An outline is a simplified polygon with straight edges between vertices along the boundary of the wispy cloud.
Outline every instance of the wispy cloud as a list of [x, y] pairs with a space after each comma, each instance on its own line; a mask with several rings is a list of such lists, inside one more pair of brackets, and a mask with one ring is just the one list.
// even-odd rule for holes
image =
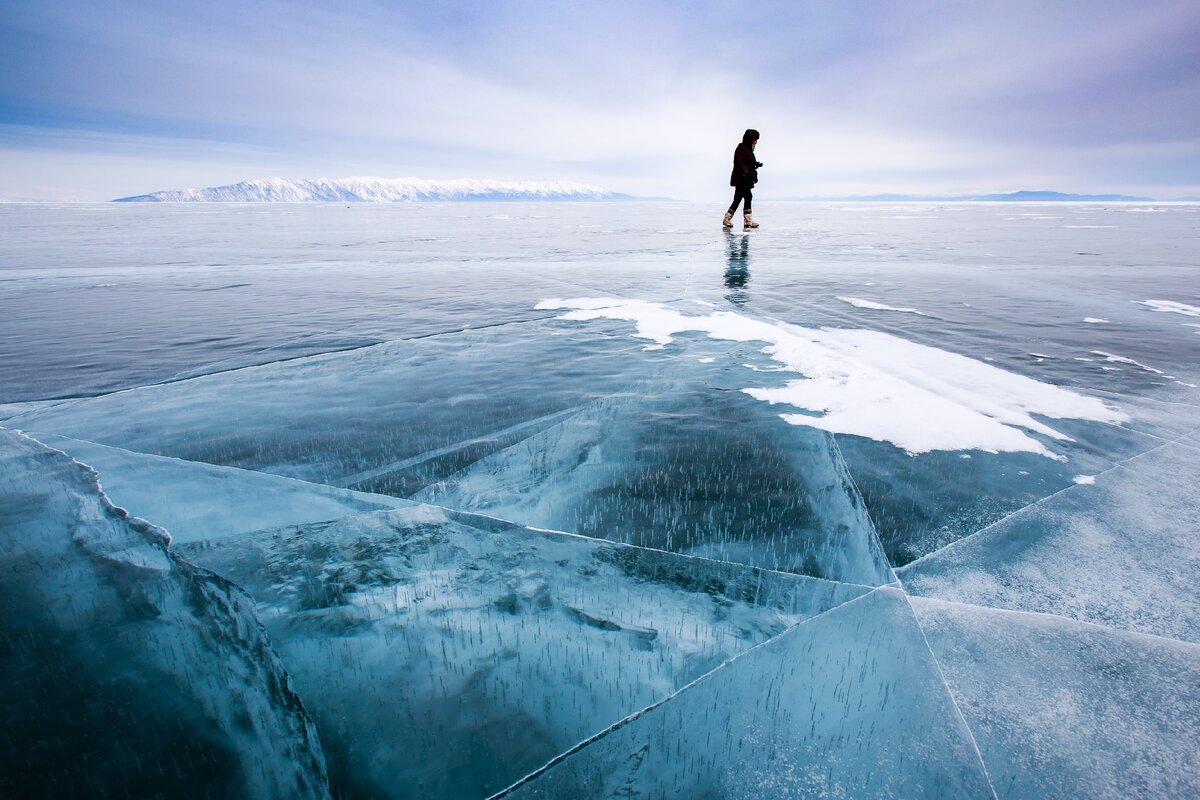
[[[1168, 195], [1200, 192], [1200, 58], [1200, 7], [1191, 1], [955, 4], [854, 2], [593, 3], [343, 3], [174, 3], [118, 1], [104, 5], [68, 0], [11, 7], [0, 23], [0, 193], [61, 184], [105, 196], [218, 180], [274, 174], [360, 174], [580, 179], [640, 193], [699, 198], [722, 197], [730, 150], [745, 126], [762, 129], [763, 196], [882, 190], [983, 191], [1042, 185], [1077, 191], [1116, 190]], [[72, 154], [70, 175], [48, 158], [33, 175], [33, 161], [57, 149]], [[129, 186], [132, 176], [161, 176], [147, 185]]]

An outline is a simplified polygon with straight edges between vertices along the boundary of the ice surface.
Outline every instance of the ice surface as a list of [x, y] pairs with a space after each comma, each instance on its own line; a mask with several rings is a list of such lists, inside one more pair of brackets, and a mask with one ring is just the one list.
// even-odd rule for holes
[[[553, 793], [585, 775], [585, 795], [645, 788], [651, 796], [992, 796], [950, 696], [964, 704], [1001, 796], [1188, 796], [1196, 793], [1195, 742], [1174, 721], [1195, 728], [1193, 647], [1137, 631], [1196, 640], [1197, 387], [1194, 206], [1061, 205], [1050, 211], [1011, 205], [773, 204], [759, 232], [724, 235], [715, 224], [723, 209], [702, 205], [120, 206], [0, 207], [0, 419], [95, 464], [115, 502], [173, 530], [173, 549], [105, 544], [122, 565], [97, 571], [90, 592], [59, 593], [4, 624], [36, 622], [68, 602], [88, 616], [88, 650], [0, 636], [6, 686], [85, 665], [53, 686], [72, 702], [75, 724], [2, 751], [31, 764], [62, 741], [57, 776], [130, 774], [131, 754], [183, 753], [183, 761], [144, 794], [224, 782], [263, 748], [237, 714], [198, 715], [193, 697], [273, 711], [282, 662], [312, 714], [336, 792], [344, 796], [483, 796], [650, 703], [654, 709], [593, 740], [519, 790]], [[194, 559], [251, 590], [272, 639], [258, 670], [268, 688], [258, 700], [240, 638], [259, 628], [154, 612], [128, 589], [128, 570], [175, 576], [203, 589], [226, 584], [178, 559]], [[145, 675], [172, 659], [124, 702], [120, 725], [94, 714], [76, 675]], [[985, 611], [915, 599], [953, 696], [897, 588], [861, 597], [911, 561], [906, 588], [1016, 610]], [[42, 730], [57, 701], [19, 698], [4, 731]], [[62, 504], [87, 493], [38, 478], [43, 522], [62, 529]], [[180, 628], [204, 634], [154, 653], [129, 642], [143, 631]], [[121, 734], [158, 707], [184, 734]], [[587, 309], [535, 309], [541, 298], [616, 298]], [[232, 743], [229, 756], [174, 746], [178, 739]], [[563, 529], [653, 550], [520, 527]], [[110, 635], [100, 622], [119, 612], [131, 618]], [[6, 573], [39, 586], [35, 569]], [[282, 768], [263, 755], [262, 781]]]
[[[482, 511], [522, 523], [870, 585], [893, 580], [860, 500], [827, 433], [790, 427], [729, 383], [729, 355], [721, 363], [699, 364], [693, 355], [708, 352], [702, 343], [685, 355], [646, 354], [628, 338], [555, 330], [539, 323], [380, 346], [144, 388], [27, 413], [10, 422], [44, 437], [60, 434], [141, 452], [234, 467]], [[256, 523], [249, 517], [234, 522], [244, 530]], [[189, 537], [190, 519], [178, 534]], [[264, 519], [280, 513], [268, 507]]]
[[608, 297], [543, 300], [538, 309], [570, 309], [561, 319], [585, 321], [602, 318], [632, 321], [639, 336], [664, 347], [682, 332], [704, 332], [714, 339], [763, 342], [767, 353], [787, 370], [804, 376], [781, 387], [749, 387], [744, 390], [757, 399], [794, 406], [811, 413], [782, 415], [787, 422], [889, 442], [911, 453], [945, 450], [977, 449], [992, 452], [1029, 452], [1053, 456], [1045, 443], [1029, 435], [1034, 432], [1054, 441], [1069, 438], [1032, 415], [1119, 423], [1129, 417], [1098, 400], [952, 353], [869, 330], [811, 329], [720, 310], [706, 315], [687, 315], [665, 304]]
[[356, 513], [411, 505], [408, 501], [384, 495], [362, 493], [263, 473], [138, 453], [69, 438], [42, 434], [39, 440], [96, 469], [105, 494], [117, 505], [168, 530], [173, 544], [196, 542], [291, 525], [333, 520]]
[[890, 311], [917, 314], [917, 315], [926, 316], [923, 312], [915, 308], [891, 306], [874, 301], [866, 300], [860, 298], [844, 296], [838, 296], [837, 299], [861, 309]]
[[[861, 494], [892, 565], [898, 567], [982, 529], [1027, 506], [1072, 485], [1078, 474], [1098, 474], [1118, 462], [1162, 445], [1161, 436], [1132, 430], [1128, 427], [1068, 422], [1060, 425], [1073, 439], [1057, 446], [1065, 460], [1058, 461], [1031, 454], [937, 453], [908, 456], [887, 445], [855, 437], [838, 437], [838, 443], [849, 472]], [[1177, 409], [1150, 409], [1153, 430], [1176, 437], [1195, 426], [1184, 421]]]
[[731, 391], [711, 396], [687, 393], [665, 380], [665, 388], [597, 402], [513, 446], [482, 459], [461, 472], [418, 493], [415, 497], [451, 507], [475, 510], [537, 527], [569, 531], [647, 546], [873, 586], [894, 580], [857, 492], [830, 437], [824, 432], [795, 428], [757, 410], [752, 400]]
[[960, 798], [993, 796], [977, 750], [940, 676], [907, 602], [901, 594], [886, 587], [804, 623], [720, 668], [662, 703], [600, 735], [503, 796], [517, 798], [701, 797], [706, 798], [897, 797]]
[[999, 798], [1179, 798], [1200, 796], [1200, 773], [1195, 764], [1200, 748], [1200, 646], [1092, 626], [1050, 616], [1009, 612], [915, 598], [911, 602], [948, 684], [977, 741]]
[[909, 593], [978, 605], [1045, 613], [1200, 643], [1200, 621], [1194, 595], [1200, 583], [1200, 503], [1196, 488], [1200, 483], [1200, 449], [1192, 436], [1142, 454], [1094, 477], [1092, 483], [1075, 483], [1046, 500], [1029, 506], [998, 523], [904, 567], [898, 573]]
[[321, 355], [112, 394], [14, 418], [8, 423], [25, 430], [64, 435], [136, 451], [261, 471], [372, 492], [405, 496], [493, 451], [526, 436], [603, 393], [620, 390], [636, 367], [623, 358], [622, 348], [571, 337], [552, 337], [545, 349], [530, 349], [527, 325], [383, 344], [347, 353]]
[[239, 588], [170, 554], [162, 531], [113, 507], [98, 488], [94, 471], [17, 433], [0, 429], [0, 655], [0, 794], [15, 797], [49, 796], [106, 797], [177, 795], [181, 785], [196, 795], [269, 798], [329, 796], [325, 765], [316, 732], [255, 616], [252, 602]]
[[182, 546], [182, 554], [244, 586], [255, 597], [269, 633], [317, 725], [326, 750], [335, 792], [354, 797], [479, 798], [503, 788], [570, 746], [665, 696], [743, 651], [798, 622], [865, 593], [869, 589], [553, 533], [541, 533], [477, 516], [420, 506]]
[[1165, 300], [1146, 300], [1141, 302], [1141, 304], [1149, 307], [1154, 311], [1175, 313], [1187, 316], [1200, 317], [1200, 307], [1195, 306], [1175, 301]]

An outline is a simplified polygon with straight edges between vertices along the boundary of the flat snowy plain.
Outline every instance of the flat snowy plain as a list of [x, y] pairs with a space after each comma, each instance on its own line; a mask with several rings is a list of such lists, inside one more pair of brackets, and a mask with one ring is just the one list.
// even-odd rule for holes
[[[4, 669], [0, 795], [51, 786], [62, 796], [205, 792], [240, 796], [431, 797], [1179, 797], [1200, 795], [1200, 389], [1200, 204], [822, 204], [761, 202], [759, 231], [723, 233], [717, 206], [671, 203], [0, 205], [0, 589]], [[130, 701], [150, 688], [164, 697], [157, 710]]]

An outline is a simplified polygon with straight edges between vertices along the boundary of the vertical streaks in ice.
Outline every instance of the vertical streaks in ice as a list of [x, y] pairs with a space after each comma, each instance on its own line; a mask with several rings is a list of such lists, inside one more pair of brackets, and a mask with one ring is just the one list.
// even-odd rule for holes
[[168, 553], [164, 532], [112, 506], [99, 488], [94, 472], [66, 455], [13, 432], [0, 430], [0, 593], [3, 597], [0, 637], [7, 652], [0, 689], [0, 795], [39, 796], [49, 787], [66, 796], [143, 796], [175, 794], [181, 785], [213, 796], [327, 798], [325, 763], [314, 727], [264, 633], [248, 596], [231, 584]]
[[991, 790], [968, 733], [932, 663], [908, 604], [898, 591], [884, 588], [805, 622], [704, 677], [665, 702], [621, 724], [499, 796], [518, 798], [609, 798], [625, 796], [670, 797], [844, 797], [990, 797]]

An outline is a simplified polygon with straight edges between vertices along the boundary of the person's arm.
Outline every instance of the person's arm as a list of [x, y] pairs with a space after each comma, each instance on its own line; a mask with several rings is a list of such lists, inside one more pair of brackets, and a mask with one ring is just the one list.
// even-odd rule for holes
[[747, 145], [743, 143], [738, 145], [735, 151], [734, 162], [736, 168], [739, 175], [744, 177], [752, 175], [759, 164], [754, 157], [753, 150]]

